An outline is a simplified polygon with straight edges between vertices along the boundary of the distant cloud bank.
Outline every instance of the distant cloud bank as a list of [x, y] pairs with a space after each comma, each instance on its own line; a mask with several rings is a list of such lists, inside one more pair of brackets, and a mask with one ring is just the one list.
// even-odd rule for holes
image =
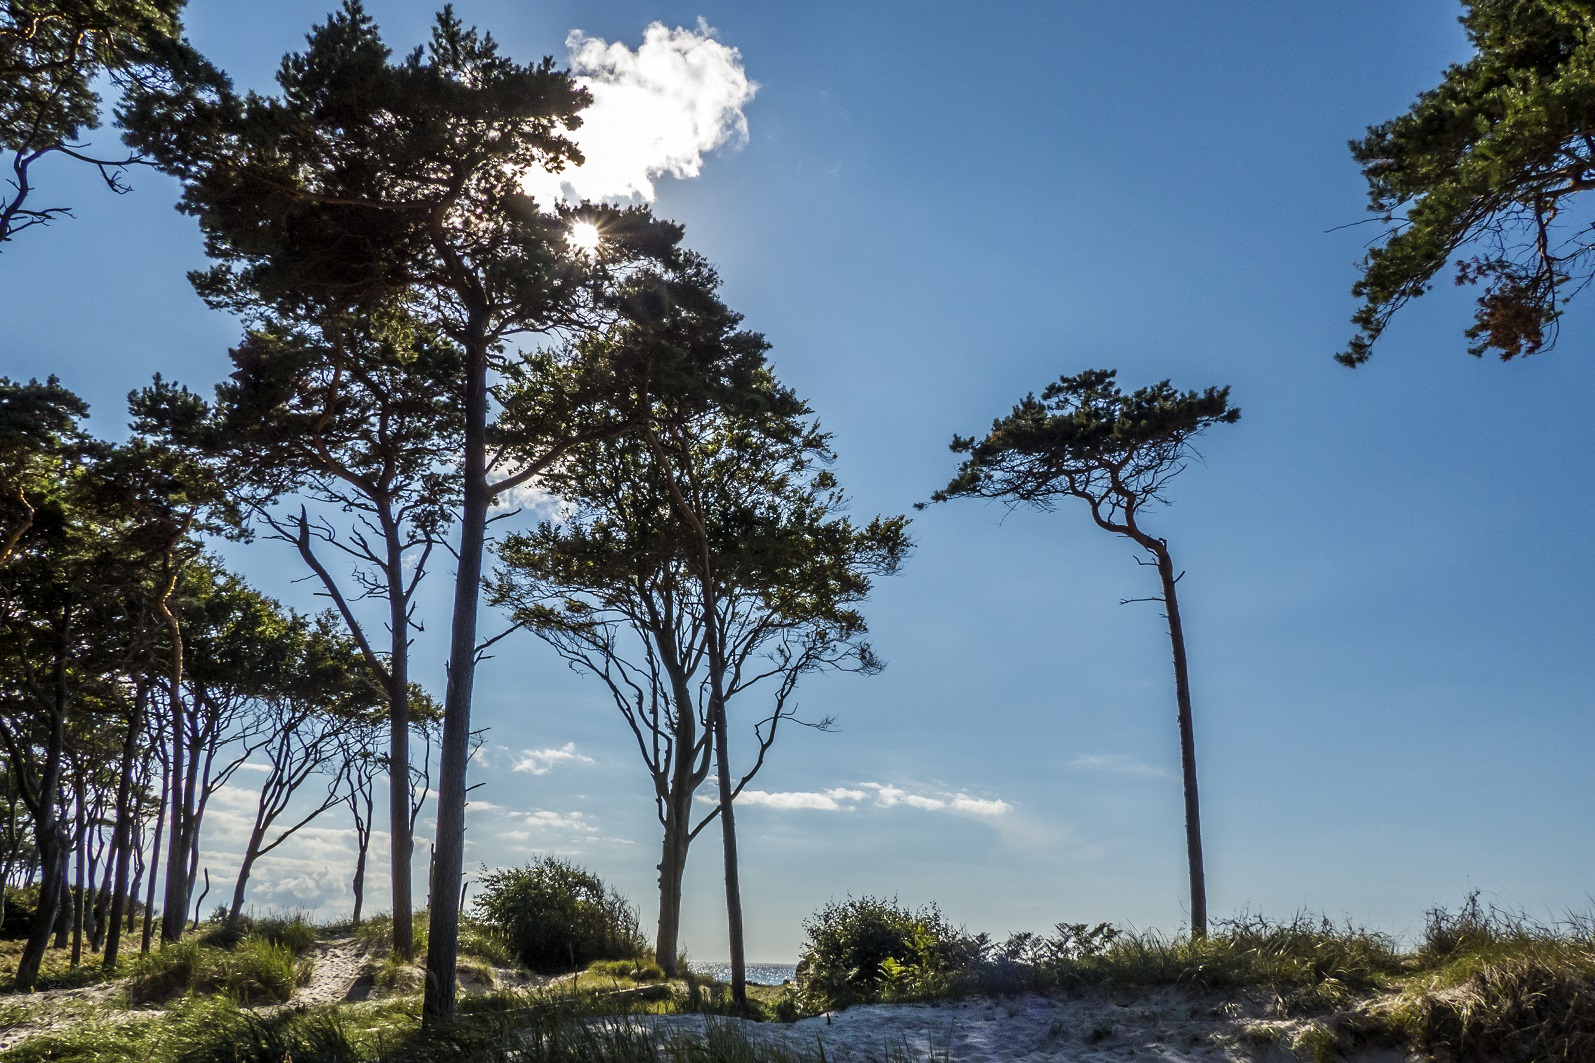
[[727, 142], [740, 143], [747, 140], [747, 122], [743, 111], [759, 87], [747, 77], [739, 51], [713, 38], [714, 31], [701, 17], [695, 29], [669, 28], [659, 21], [649, 25], [637, 50], [574, 30], [567, 38], [570, 69], [593, 96], [593, 104], [582, 113], [582, 125], [570, 134], [585, 156], [585, 163], [557, 174], [530, 172], [522, 177], [525, 191], [546, 205], [554, 202], [654, 200], [656, 177], [691, 178], [700, 174], [705, 154]]
[[[788, 810], [848, 811], [861, 807], [889, 808], [901, 806], [922, 810], [987, 817], [1006, 815], [1013, 807], [1000, 799], [978, 798], [962, 792], [932, 794], [916, 793], [892, 785], [879, 783], [862, 783], [856, 788], [836, 788], [813, 792], [802, 791], [772, 792], [746, 789], [737, 800], [743, 804]], [[713, 802], [713, 797], [700, 796], [700, 801]]]
[[593, 763], [592, 758], [577, 752], [574, 742], [567, 742], [564, 746], [556, 748], [552, 747], [538, 750], [523, 750], [511, 767], [514, 772], [541, 775], [549, 773], [558, 763]]

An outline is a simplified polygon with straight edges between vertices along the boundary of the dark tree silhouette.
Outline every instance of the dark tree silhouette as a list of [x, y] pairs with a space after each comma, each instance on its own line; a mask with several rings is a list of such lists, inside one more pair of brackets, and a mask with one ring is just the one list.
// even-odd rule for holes
[[72, 213], [67, 206], [39, 206], [34, 198], [34, 166], [56, 154], [94, 166], [112, 192], [125, 192], [124, 171], [141, 160], [137, 156], [105, 157], [81, 142], [84, 133], [100, 124], [100, 101], [95, 84], [104, 77], [117, 86], [158, 79], [189, 53], [179, 42], [181, 0], [8, 0], [0, 9], [0, 150], [11, 157], [6, 191], [0, 193], [0, 248], [20, 231]]
[[1176, 586], [1179, 579], [1166, 540], [1149, 532], [1142, 524], [1142, 510], [1150, 503], [1164, 503], [1163, 491], [1192, 455], [1191, 439], [1211, 425], [1235, 423], [1241, 412], [1228, 404], [1228, 387], [1180, 393], [1166, 381], [1125, 395], [1118, 389], [1113, 370], [1090, 370], [1049, 385], [1039, 399], [1030, 394], [1005, 417], [996, 420], [985, 439], [955, 437], [950, 449], [968, 455], [947, 487], [932, 496], [937, 503], [961, 496], [988, 498], [1050, 510], [1059, 498], [1076, 497], [1087, 504], [1093, 520], [1102, 529], [1127, 537], [1149, 554], [1157, 572], [1172, 646], [1184, 790], [1192, 937], [1206, 936], [1207, 914], [1190, 686]]
[[1473, 59], [1449, 67], [1439, 85], [1421, 94], [1407, 113], [1373, 127], [1350, 147], [1369, 184], [1370, 211], [1388, 228], [1367, 254], [1352, 293], [1365, 301], [1353, 318], [1359, 332], [1338, 359], [1347, 366], [1363, 363], [1396, 310], [1429, 290], [1435, 276], [1457, 257], [1456, 284], [1484, 284], [1473, 325], [1466, 332], [1474, 356], [1494, 349], [1504, 361], [1553, 346], [1557, 323], [1567, 301], [1595, 277], [1595, 242], [1587, 213], [1570, 210], [1577, 195], [1595, 188], [1595, 5], [1557, 0], [1464, 0], [1461, 20], [1476, 51]]

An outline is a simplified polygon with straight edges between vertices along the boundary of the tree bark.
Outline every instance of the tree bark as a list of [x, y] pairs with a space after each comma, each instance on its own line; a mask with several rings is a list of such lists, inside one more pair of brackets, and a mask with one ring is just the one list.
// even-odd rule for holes
[[1192, 708], [1186, 653], [1176, 589], [1177, 579], [1171, 557], [1164, 540], [1156, 540], [1154, 551], [1166, 609], [1175, 676], [1186, 823], [1186, 836], [1190, 883], [1191, 931], [1193, 940], [1205, 938], [1207, 934], [1207, 911]]
[[675, 977], [679, 974], [677, 960], [678, 955], [683, 879], [690, 837], [690, 793], [684, 802], [672, 792], [667, 812], [659, 871], [660, 905], [655, 955], [657, 963], [668, 976]]
[[191, 797], [185, 786], [188, 766], [185, 760], [188, 724], [181, 688], [183, 669], [183, 642], [179, 625], [167, 602], [159, 601], [156, 609], [166, 626], [171, 644], [167, 683], [171, 716], [172, 748], [168, 810], [171, 818], [166, 865], [161, 931], [163, 941], [174, 942], [182, 936], [186, 915], [189, 880], [187, 872], [186, 815]]
[[114, 968], [118, 957], [124, 903], [130, 904], [129, 872], [132, 854], [133, 815], [131, 810], [132, 782], [138, 737], [144, 727], [144, 716], [148, 695], [148, 683], [141, 679], [135, 690], [133, 707], [120, 758], [114, 829], [111, 848], [115, 866], [114, 884], [112, 888], [103, 963], [107, 969]]
[[145, 896], [145, 907], [143, 915], [140, 950], [141, 955], [147, 955], [151, 950], [156, 888], [162, 843], [171, 793], [171, 773], [168, 768], [163, 774], [160, 800], [155, 821], [155, 828], [146, 871], [148, 878]]
[[[382, 519], [386, 548], [391, 641], [389, 660], [389, 778], [390, 870], [392, 889], [393, 950], [407, 962], [414, 960], [412, 873], [413, 839], [410, 828], [411, 795], [408, 742], [410, 724], [408, 706], [409, 689], [408, 676], [409, 625], [408, 602], [404, 585], [403, 550], [395, 524], [384, 507]], [[358, 859], [357, 881], [363, 885], [366, 852], [363, 844]], [[357, 890], [355, 922], [359, 921], [361, 897]]]
[[66, 876], [65, 857], [66, 839], [59, 823], [58, 800], [65, 743], [69, 693], [67, 678], [67, 649], [71, 630], [70, 604], [63, 604], [56, 631], [51, 728], [47, 740], [45, 760], [34, 802], [35, 842], [41, 866], [39, 905], [13, 981], [19, 991], [31, 992], [60, 912], [62, 889]]
[[452, 1017], [455, 1011], [459, 902], [463, 873], [464, 819], [470, 735], [470, 713], [476, 654], [477, 622], [488, 499], [486, 477], [487, 343], [479, 325], [473, 322], [471, 342], [466, 344], [466, 375], [461, 538], [456, 579], [440, 761], [435, 842], [430, 888], [431, 898], [426, 980], [423, 1005], [423, 1027]]
[[739, 869], [728, 752], [726, 715], [723, 697], [716, 692], [711, 710], [715, 731], [716, 760], [725, 869], [725, 882], [733, 1000], [739, 1005], [746, 1004], [746, 980], [744, 934], [739, 879]]

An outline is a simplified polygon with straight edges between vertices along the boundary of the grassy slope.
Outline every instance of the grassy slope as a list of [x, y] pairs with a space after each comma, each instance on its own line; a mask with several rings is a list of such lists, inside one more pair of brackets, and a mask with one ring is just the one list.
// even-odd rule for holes
[[[1042, 949], [936, 979], [887, 987], [880, 996], [896, 1000], [1035, 991], [1074, 994], [1169, 986], [1264, 1001], [1281, 1037], [1304, 1058], [1334, 1059], [1336, 1052], [1380, 1042], [1463, 1059], [1578, 1061], [1595, 1060], [1595, 932], [1586, 921], [1548, 927], [1481, 910], [1472, 902], [1457, 914], [1434, 912], [1422, 944], [1406, 951], [1378, 934], [1301, 919], [1282, 924], [1252, 919], [1226, 924], [1204, 942], [1124, 934], [1092, 950]], [[729, 1027], [708, 1040], [667, 1049], [625, 1024], [569, 1022], [573, 1018], [629, 1012], [729, 1011], [721, 986], [696, 980], [669, 983], [662, 1000], [644, 1000], [628, 990], [654, 982], [654, 972], [612, 963], [531, 990], [479, 993], [464, 1000], [460, 1019], [446, 1030], [424, 1036], [419, 1030], [419, 998], [410, 991], [362, 1003], [289, 1010], [245, 1007], [224, 992], [170, 997], [164, 1013], [140, 1017], [114, 999], [99, 1005], [71, 1004], [79, 1013], [67, 1029], [26, 1041], [5, 1054], [6, 1063], [48, 1059], [198, 1063], [203, 1060], [315, 1063], [496, 1060], [511, 1052], [531, 1063], [797, 1063], [776, 1049], [753, 1046]], [[802, 999], [789, 989], [755, 987], [751, 1018], [796, 1017]], [[31, 1008], [23, 999], [0, 997], [0, 1029], [27, 1021]], [[368, 930], [372, 971], [402, 967], [381, 955], [381, 924]], [[506, 957], [492, 939], [472, 943], [480, 964], [495, 965]], [[233, 942], [267, 941], [260, 932]]]

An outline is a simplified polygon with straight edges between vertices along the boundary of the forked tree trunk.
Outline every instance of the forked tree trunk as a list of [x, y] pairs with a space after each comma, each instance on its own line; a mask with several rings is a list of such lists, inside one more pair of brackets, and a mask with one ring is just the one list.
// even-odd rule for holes
[[1177, 578], [1166, 543], [1162, 540], [1155, 540], [1154, 550], [1167, 616], [1175, 676], [1186, 823], [1186, 836], [1190, 883], [1191, 931], [1193, 939], [1205, 938], [1207, 934], [1207, 911], [1191, 696], [1185, 647], [1176, 590]]

